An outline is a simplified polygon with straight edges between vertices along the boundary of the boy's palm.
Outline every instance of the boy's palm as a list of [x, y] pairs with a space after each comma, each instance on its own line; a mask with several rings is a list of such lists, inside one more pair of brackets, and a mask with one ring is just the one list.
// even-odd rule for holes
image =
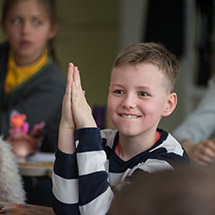
[[75, 125], [72, 113], [72, 102], [71, 104], [72, 95], [71, 97], [72, 89], [73, 79], [74, 67], [72, 63], [69, 64], [69, 65], [67, 77], [67, 82], [66, 89], [63, 100], [62, 107], [62, 111], [61, 122], [61, 127], [65, 129], [75, 129]]
[[72, 105], [73, 115], [75, 123], [77, 129], [89, 127], [97, 127], [94, 119], [92, 113], [91, 109], [89, 105], [86, 100], [84, 90], [83, 92], [80, 79], [80, 75], [77, 67], [75, 67], [74, 76], [73, 75], [74, 79], [72, 89]]

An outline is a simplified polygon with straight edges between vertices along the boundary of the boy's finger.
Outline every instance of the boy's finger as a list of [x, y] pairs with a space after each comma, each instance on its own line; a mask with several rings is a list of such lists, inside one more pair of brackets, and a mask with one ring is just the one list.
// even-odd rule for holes
[[66, 93], [68, 95], [70, 95], [71, 91], [72, 84], [73, 80], [74, 66], [72, 63], [69, 63], [68, 68], [67, 78]]
[[73, 79], [74, 67], [73, 63], [69, 63], [68, 67], [67, 80], [71, 80], [72, 82]]
[[76, 86], [79, 87], [81, 88], [79, 89], [82, 89], [80, 77], [80, 73], [77, 67], [74, 68], [75, 72], [75, 73], [74, 77], [75, 75], [74, 79], [76, 79], [74, 81]]

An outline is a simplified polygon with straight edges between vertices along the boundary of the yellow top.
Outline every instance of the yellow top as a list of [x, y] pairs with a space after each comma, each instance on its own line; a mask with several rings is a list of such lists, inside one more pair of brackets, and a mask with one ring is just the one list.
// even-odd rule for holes
[[41, 57], [40, 57], [38, 61], [30, 65], [26, 66], [20, 66], [16, 65], [12, 52], [10, 50], [9, 56], [8, 67], [8, 71], [5, 82], [5, 93], [7, 94], [14, 88], [30, 78], [32, 76], [38, 72], [48, 61], [48, 56], [47, 49], [44, 49], [44, 50]]

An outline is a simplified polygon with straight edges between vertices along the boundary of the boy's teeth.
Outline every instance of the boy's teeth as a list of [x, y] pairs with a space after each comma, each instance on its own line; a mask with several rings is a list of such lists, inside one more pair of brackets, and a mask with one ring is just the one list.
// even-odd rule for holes
[[137, 116], [131, 115], [120, 115], [124, 118], [137, 118]]

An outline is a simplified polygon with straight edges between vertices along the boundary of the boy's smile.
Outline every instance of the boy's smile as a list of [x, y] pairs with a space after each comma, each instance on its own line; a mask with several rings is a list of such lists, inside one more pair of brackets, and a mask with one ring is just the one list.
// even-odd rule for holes
[[112, 73], [111, 78], [108, 100], [108, 110], [109, 116], [113, 123], [119, 131], [121, 135], [130, 136], [135, 136], [140, 135], [148, 131], [156, 132], [155, 131], [161, 118], [164, 114], [169, 100], [169, 95], [167, 92], [165, 85], [165, 77], [163, 73], [159, 71], [158, 67], [148, 63], [142, 63], [137, 65], [127, 65], [123, 67], [114, 68]]
[[123, 118], [132, 119], [136, 119], [137, 118], [142, 116], [140, 116], [128, 114], [118, 114]]

